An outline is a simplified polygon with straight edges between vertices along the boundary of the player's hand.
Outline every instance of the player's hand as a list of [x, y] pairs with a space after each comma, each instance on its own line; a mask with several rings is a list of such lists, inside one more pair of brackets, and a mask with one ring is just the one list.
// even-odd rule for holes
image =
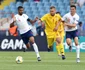
[[64, 23], [64, 26], [68, 26], [68, 23]]
[[53, 30], [53, 31], [57, 31], [58, 29], [56, 26]]
[[64, 26], [67, 26], [67, 23], [64, 23]]
[[40, 19], [37, 17], [34, 19], [37, 21]]

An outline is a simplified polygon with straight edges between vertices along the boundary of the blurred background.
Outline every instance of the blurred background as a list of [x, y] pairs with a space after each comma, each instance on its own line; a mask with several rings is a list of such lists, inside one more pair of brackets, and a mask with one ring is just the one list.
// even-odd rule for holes
[[[77, 13], [80, 17], [78, 27], [78, 33], [80, 37], [78, 38], [83, 37], [82, 39], [84, 39], [85, 33], [85, 0], [0, 0], [0, 39], [1, 39], [0, 43], [2, 42], [5, 37], [10, 36], [12, 35], [10, 35], [9, 31], [10, 31], [9, 27], [11, 20], [11, 19], [14, 15], [18, 13], [17, 9], [19, 6], [23, 6], [24, 10], [24, 14], [25, 13], [30, 17], [28, 18], [34, 19], [36, 16], [40, 18], [45, 14], [50, 12], [49, 11], [50, 6], [55, 6], [56, 8], [56, 12], [60, 12], [61, 14], [61, 16], [63, 16], [70, 11], [70, 5], [71, 5], [75, 4], [77, 8]], [[40, 39], [43, 35], [44, 38], [42, 39], [45, 39], [45, 35], [44, 30], [41, 26], [41, 25], [36, 22], [34, 25], [32, 25], [29, 23], [32, 28], [32, 29], [34, 36], [39, 38], [40, 36]], [[19, 36], [19, 32], [18, 34], [15, 36]], [[10, 38], [8, 39], [12, 38], [11, 36]], [[2, 38], [3, 36], [3, 40]]]

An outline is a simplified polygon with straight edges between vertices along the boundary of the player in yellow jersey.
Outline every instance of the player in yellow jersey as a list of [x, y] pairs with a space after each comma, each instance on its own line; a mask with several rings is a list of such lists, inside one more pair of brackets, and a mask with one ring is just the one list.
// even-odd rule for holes
[[[56, 34], [57, 36], [55, 37], [59, 38], [60, 42], [60, 44], [56, 42], [57, 45], [56, 46], [58, 53], [59, 57], [61, 55], [65, 55], [64, 52], [64, 48], [63, 43], [65, 34], [64, 29], [64, 25], [62, 21], [59, 25], [58, 23], [58, 26]], [[59, 14], [59, 18], [58, 21], [61, 20], [60, 12], [55, 13], [58, 14]]]
[[59, 13], [58, 15], [57, 13], [57, 19], [56, 24], [54, 30], [56, 33], [56, 48], [58, 52], [58, 55], [62, 55], [62, 59], [64, 60], [65, 59], [64, 48], [63, 41], [64, 29], [62, 21], [61, 23], [62, 18]]
[[[45, 32], [47, 37], [48, 47], [48, 51], [50, 51], [50, 49], [52, 46], [54, 42], [54, 41], [58, 41], [58, 40], [56, 36], [56, 32], [57, 30], [55, 26], [56, 26], [56, 24], [59, 20], [57, 19], [61, 19], [60, 18], [59, 14], [56, 14], [56, 8], [53, 6], [51, 6], [50, 9], [50, 13], [44, 15], [38, 22], [39, 23], [43, 22], [42, 23], [43, 26], [45, 23]], [[64, 58], [63, 56], [62, 59], [65, 59], [65, 56], [63, 54]], [[58, 43], [59, 43], [60, 42], [58, 42]]]

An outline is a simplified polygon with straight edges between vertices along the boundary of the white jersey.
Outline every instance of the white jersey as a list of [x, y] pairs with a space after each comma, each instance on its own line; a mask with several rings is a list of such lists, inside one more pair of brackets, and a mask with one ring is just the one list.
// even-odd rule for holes
[[[73, 24], [74, 23], [78, 24], [79, 18], [79, 17], [76, 12], [74, 16], [72, 16], [70, 12], [68, 13], [67, 14], [63, 16], [62, 20], [68, 23], [69, 24]], [[66, 25], [65, 27], [65, 31], [72, 31], [77, 30], [77, 26], [73, 28], [68, 28]], [[70, 22], [67, 22], [67, 19], [70, 19]]]
[[15, 25], [19, 26], [18, 27], [18, 31], [19, 29], [20, 34], [24, 34], [25, 33], [31, 29], [29, 25], [27, 20], [28, 18], [29, 17], [25, 14], [21, 14], [23, 15], [16, 14], [18, 15], [15, 15], [16, 21]]

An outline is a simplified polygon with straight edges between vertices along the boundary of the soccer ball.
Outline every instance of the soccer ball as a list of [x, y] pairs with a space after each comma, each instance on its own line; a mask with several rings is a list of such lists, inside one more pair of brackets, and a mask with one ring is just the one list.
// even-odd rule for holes
[[23, 62], [23, 58], [21, 56], [17, 56], [19, 57], [16, 57], [16, 62], [17, 64], [21, 64]]

